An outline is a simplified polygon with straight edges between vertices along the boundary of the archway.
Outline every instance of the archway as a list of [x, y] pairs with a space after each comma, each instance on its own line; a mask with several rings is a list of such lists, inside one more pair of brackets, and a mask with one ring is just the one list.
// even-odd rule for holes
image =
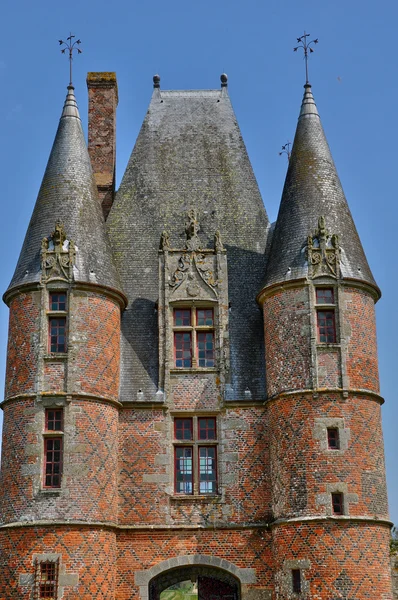
[[149, 600], [240, 600], [240, 584], [237, 578], [232, 575], [228, 572], [216, 567], [207, 565], [187, 565], [164, 571], [152, 579], [149, 583]]

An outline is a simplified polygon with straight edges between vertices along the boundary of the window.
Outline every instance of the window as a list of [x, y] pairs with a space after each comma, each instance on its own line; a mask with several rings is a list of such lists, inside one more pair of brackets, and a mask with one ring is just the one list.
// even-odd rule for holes
[[40, 561], [36, 560], [35, 565], [35, 577], [34, 598], [38, 600], [44, 598], [56, 600], [58, 595], [58, 583], [59, 561]]
[[47, 409], [45, 416], [44, 460], [44, 488], [61, 488], [63, 448], [63, 436], [58, 434], [62, 434], [63, 424], [63, 409]]
[[[66, 353], [66, 321], [67, 299], [66, 293], [56, 292], [49, 293], [49, 352], [54, 353]], [[62, 313], [60, 314], [53, 314], [55, 313]]]
[[338, 428], [327, 428], [327, 432], [328, 448], [332, 450], [339, 450], [340, 448], [339, 432]]
[[301, 593], [302, 589], [301, 582], [301, 570], [299, 569], [292, 569], [292, 589], [294, 593]]
[[[334, 290], [331, 288], [316, 288], [317, 321], [318, 338], [318, 342], [323, 343], [336, 343], [337, 340], [336, 333], [334, 299]], [[319, 308], [320, 305], [330, 305], [330, 307]]]
[[331, 494], [332, 498], [332, 508], [333, 514], [338, 515], [343, 515], [344, 513], [343, 493], [333, 493]]
[[180, 494], [217, 494], [217, 433], [215, 417], [190, 417], [188, 418], [174, 418], [174, 427], [175, 481], [175, 493]]
[[214, 312], [213, 308], [201, 308], [185, 307], [183, 308], [174, 308], [173, 313], [174, 343], [174, 357], [175, 367], [180, 368], [193, 368], [191, 367], [211, 368], [215, 366], [214, 316]]

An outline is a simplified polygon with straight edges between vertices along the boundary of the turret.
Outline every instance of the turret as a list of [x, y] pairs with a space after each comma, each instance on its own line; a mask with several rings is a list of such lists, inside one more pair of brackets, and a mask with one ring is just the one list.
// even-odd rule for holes
[[389, 531], [381, 424], [374, 304], [381, 295], [371, 273], [332, 159], [310, 86], [307, 82], [301, 108], [279, 212], [269, 253], [265, 281], [258, 298], [264, 312], [270, 439], [274, 553], [276, 574], [277, 598], [290, 598], [294, 592], [308, 593], [308, 597], [338, 597], [342, 594], [360, 598], [369, 596], [389, 597], [388, 547]]
[[[71, 567], [78, 552], [81, 560], [90, 562], [98, 556], [98, 570], [107, 574], [99, 584], [102, 593], [110, 598], [114, 595], [110, 587], [114, 577], [114, 533], [103, 531], [101, 524], [114, 523], [117, 517], [116, 470], [117, 462], [120, 313], [125, 301], [113, 261], [74, 93], [74, 88], [70, 85], [45, 173], [14, 276], [4, 298], [10, 309], [10, 318], [4, 415], [0, 508], [2, 523], [0, 542], [2, 549], [15, 542], [16, 532], [24, 549], [2, 566], [7, 592], [0, 586], [0, 595], [21, 594], [20, 585], [28, 585], [36, 598], [38, 582], [47, 577], [50, 597], [52, 578], [56, 578], [60, 596], [71, 585], [82, 593], [95, 583], [86, 579], [89, 575]], [[85, 545], [82, 549], [78, 523], [85, 526]], [[109, 547], [109, 554], [97, 555], [98, 547]], [[63, 543], [65, 537], [70, 537], [67, 557]]]

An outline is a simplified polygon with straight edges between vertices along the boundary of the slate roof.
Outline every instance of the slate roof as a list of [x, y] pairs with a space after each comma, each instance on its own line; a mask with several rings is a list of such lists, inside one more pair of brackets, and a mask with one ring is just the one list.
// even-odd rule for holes
[[94, 283], [121, 290], [120, 281], [114, 263], [102, 213], [76, 101], [73, 87], [69, 85], [66, 99], [53, 145], [37, 199], [14, 275], [6, 294], [14, 287], [30, 283], [39, 282], [41, 277], [41, 260], [40, 253], [42, 239], [53, 232], [56, 220], [60, 220], [64, 227], [67, 238], [73, 240], [76, 246], [76, 265], [74, 271], [75, 281]]
[[377, 287], [367, 261], [334, 164], [313, 96], [310, 84], [306, 84], [283, 192], [278, 216], [273, 234], [264, 287], [307, 276], [308, 270], [306, 248], [307, 236], [314, 233], [317, 228], [319, 217], [325, 216], [326, 226], [331, 235], [338, 234], [341, 251], [341, 260], [340, 267], [342, 277], [361, 280]]
[[238, 398], [243, 398], [244, 389], [249, 386], [254, 398], [265, 398], [264, 349], [262, 317], [255, 299], [265, 268], [265, 249], [269, 222], [224, 82], [221, 90], [177, 91], [161, 91], [157, 79], [149, 108], [107, 221], [108, 230], [123, 288], [129, 299], [129, 305], [123, 316], [122, 373], [121, 400], [136, 400], [137, 390], [142, 390], [147, 400], [153, 398], [158, 385], [158, 332], [156, 306], [158, 295], [158, 251], [161, 232], [165, 229], [169, 232], [172, 247], [184, 248], [186, 215], [189, 208], [196, 207], [199, 215], [202, 245], [213, 247], [214, 232], [219, 229], [227, 252], [229, 276], [230, 324], [232, 385]]

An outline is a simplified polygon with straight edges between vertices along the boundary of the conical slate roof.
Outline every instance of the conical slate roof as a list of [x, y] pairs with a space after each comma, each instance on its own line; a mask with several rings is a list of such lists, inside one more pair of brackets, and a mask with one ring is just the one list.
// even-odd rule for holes
[[121, 289], [118, 275], [113, 260], [95, 184], [87, 148], [85, 141], [73, 87], [69, 86], [65, 103], [49, 159], [15, 272], [6, 294], [17, 286], [39, 282], [41, 278], [41, 241], [54, 231], [55, 222], [59, 221], [63, 226], [67, 239], [74, 242], [76, 249], [76, 262], [73, 269], [75, 281], [91, 283]]
[[263, 288], [274, 284], [307, 277], [308, 273], [307, 252], [307, 237], [314, 234], [320, 217], [324, 217], [326, 227], [331, 235], [338, 235], [340, 250], [340, 273], [343, 278], [361, 280], [377, 287], [368, 264], [333, 161], [311, 90], [311, 85], [307, 83], [299, 117], [277, 220], [274, 231], [267, 267], [265, 282]]
[[213, 247], [215, 231], [220, 230], [223, 243], [227, 250], [229, 298], [231, 303], [230, 324], [232, 385], [238, 397], [243, 397], [245, 388], [249, 386], [254, 398], [265, 398], [265, 383], [261, 316], [254, 300], [265, 269], [265, 250], [269, 223], [257, 184], [227, 91], [226, 78], [224, 74], [221, 79], [222, 87], [218, 90], [163, 91], [159, 89], [159, 77], [154, 78], [155, 87], [149, 108], [107, 221], [108, 230], [116, 262], [129, 303], [122, 320], [123, 337], [121, 397], [127, 400], [135, 397], [140, 388], [149, 399], [156, 392], [158, 381], [158, 332], [156, 305], [159, 293], [158, 272], [158, 248], [162, 231], [167, 229], [173, 248], [183, 248], [186, 240], [185, 228], [187, 211], [193, 207], [197, 209], [200, 226], [199, 237], [204, 248]]

